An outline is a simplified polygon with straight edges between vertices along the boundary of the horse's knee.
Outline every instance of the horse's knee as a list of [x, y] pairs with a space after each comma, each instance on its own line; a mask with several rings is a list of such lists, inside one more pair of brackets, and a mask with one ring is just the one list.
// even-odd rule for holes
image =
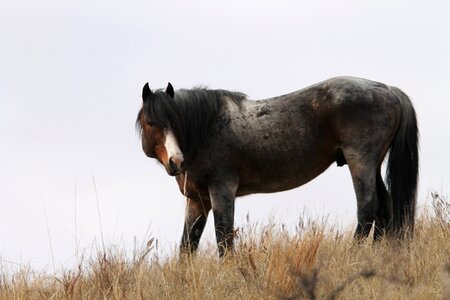
[[180, 252], [191, 252], [195, 251], [198, 247], [200, 239], [207, 221], [207, 218], [210, 207], [209, 203], [205, 203], [198, 200], [188, 198], [186, 212], [185, 221], [182, 238], [180, 246]]
[[230, 251], [233, 247], [234, 241], [234, 209], [214, 209], [213, 207], [215, 229], [217, 245], [219, 249], [219, 255], [222, 257], [225, 253]]

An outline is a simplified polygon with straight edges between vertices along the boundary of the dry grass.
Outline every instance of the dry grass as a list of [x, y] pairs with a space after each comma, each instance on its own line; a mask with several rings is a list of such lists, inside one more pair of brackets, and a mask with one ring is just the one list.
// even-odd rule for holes
[[62, 275], [51, 275], [34, 272], [26, 268], [12, 275], [0, 270], [0, 299], [224, 299], [406, 299], [450, 299], [450, 206], [446, 199], [434, 194], [433, 201], [434, 212], [423, 215], [418, 219], [414, 238], [411, 242], [383, 241], [374, 244], [368, 241], [357, 244], [351, 239], [351, 233], [341, 233], [322, 224], [310, 224], [298, 227], [295, 233], [273, 224], [262, 228], [250, 225], [240, 230], [235, 254], [223, 260], [218, 259], [213, 246], [192, 257], [161, 259], [153, 248], [156, 241], [150, 240], [147, 245], [129, 257], [117, 250], [100, 254], [96, 257], [81, 263], [77, 269], [65, 271]]

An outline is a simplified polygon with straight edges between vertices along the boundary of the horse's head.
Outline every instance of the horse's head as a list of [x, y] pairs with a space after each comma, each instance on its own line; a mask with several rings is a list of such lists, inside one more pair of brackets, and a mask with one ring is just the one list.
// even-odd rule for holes
[[142, 130], [142, 144], [143, 150], [148, 157], [155, 158], [163, 164], [168, 174], [172, 176], [179, 174], [183, 171], [184, 157], [180, 149], [179, 143], [177, 138], [175, 125], [180, 123], [174, 101], [174, 90], [170, 82], [165, 91], [160, 90], [152, 92], [147, 82], [144, 86], [142, 95], [143, 99], [143, 105], [138, 117], [137, 121]]

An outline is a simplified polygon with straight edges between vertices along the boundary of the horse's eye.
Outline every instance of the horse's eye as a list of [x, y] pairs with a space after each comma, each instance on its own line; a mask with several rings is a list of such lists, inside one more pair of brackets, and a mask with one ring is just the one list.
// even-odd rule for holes
[[147, 122], [147, 125], [151, 127], [154, 127], [155, 125], [155, 123], [153, 122]]

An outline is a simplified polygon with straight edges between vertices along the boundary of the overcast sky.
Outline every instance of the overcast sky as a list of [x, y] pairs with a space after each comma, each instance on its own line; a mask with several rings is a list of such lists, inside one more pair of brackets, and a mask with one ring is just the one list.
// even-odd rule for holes
[[[56, 267], [73, 262], [77, 250], [89, 255], [103, 239], [107, 245], [132, 248], [134, 239], [145, 243], [147, 229], [167, 254], [179, 241], [183, 225], [185, 202], [173, 178], [168, 176], [162, 167], [144, 155], [134, 125], [143, 84], [148, 81], [152, 88], [164, 88], [169, 80], [176, 89], [202, 85], [245, 92], [253, 100], [291, 92], [336, 75], [359, 76], [398, 86], [411, 97], [419, 117], [421, 137], [419, 206], [425, 205], [431, 188], [447, 195], [450, 183], [450, 6], [447, 0], [425, 1], [352, 0], [344, 1], [141, 1], [6, 1], [0, 3], [0, 256], [5, 267], [13, 267], [12, 262], [52, 269], [52, 248]], [[248, 196], [237, 200], [236, 226], [243, 226], [248, 212], [252, 221], [268, 222], [269, 215], [294, 227], [303, 211], [309, 217], [329, 216], [331, 221], [349, 225], [356, 221], [356, 202], [348, 169], [333, 165], [323, 174], [303, 187], [284, 193]], [[212, 222], [208, 222], [205, 239], [213, 240]]]

